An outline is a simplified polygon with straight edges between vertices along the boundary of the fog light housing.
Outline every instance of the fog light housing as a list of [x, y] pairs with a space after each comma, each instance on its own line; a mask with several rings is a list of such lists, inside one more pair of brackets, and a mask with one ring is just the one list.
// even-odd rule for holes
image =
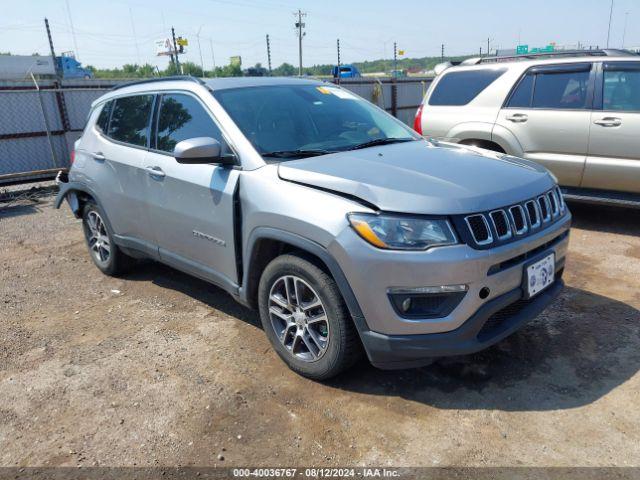
[[403, 287], [393, 287], [388, 289], [387, 293], [394, 310], [400, 317], [409, 319], [416, 318], [425, 319], [446, 317], [457, 307], [464, 297], [468, 289], [468, 285], [444, 285], [442, 286], [420, 287], [411, 288]]

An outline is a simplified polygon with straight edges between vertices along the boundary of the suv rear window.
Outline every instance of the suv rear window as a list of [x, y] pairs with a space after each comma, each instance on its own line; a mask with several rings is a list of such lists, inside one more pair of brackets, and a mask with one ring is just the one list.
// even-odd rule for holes
[[506, 69], [486, 69], [484, 70], [474, 70], [445, 73], [442, 79], [439, 81], [429, 99], [429, 105], [440, 106], [460, 106], [468, 104], [497, 79], [505, 73]]
[[109, 125], [108, 136], [115, 140], [139, 146], [146, 146], [148, 137], [149, 121], [154, 95], [140, 95], [115, 99], [115, 102]]
[[108, 101], [102, 108], [97, 120], [96, 125], [103, 133], [107, 133], [109, 120], [112, 104], [113, 106], [113, 101]]
[[604, 71], [603, 96], [603, 109], [609, 111], [640, 111], [640, 68], [626, 70], [620, 69], [608, 69]]
[[534, 67], [520, 80], [508, 101], [507, 108], [571, 109], [583, 109], [588, 108], [588, 93], [590, 82], [591, 64], [572, 64], [570, 65], [558, 65], [547, 67]]

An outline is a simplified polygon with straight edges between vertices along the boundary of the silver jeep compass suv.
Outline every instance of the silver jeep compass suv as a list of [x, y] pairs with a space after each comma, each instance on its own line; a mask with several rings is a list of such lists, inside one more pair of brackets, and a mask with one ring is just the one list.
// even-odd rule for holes
[[56, 207], [66, 198], [74, 214], [82, 218], [89, 251], [99, 270], [114, 276], [142, 257], [157, 260], [219, 286], [244, 304], [259, 310], [264, 330], [279, 356], [295, 371], [317, 380], [331, 377], [355, 362], [364, 351], [373, 364], [384, 369], [426, 365], [433, 357], [474, 352], [501, 340], [542, 311], [560, 291], [571, 218], [552, 175], [533, 162], [469, 147], [428, 142], [388, 114], [354, 94], [333, 85], [311, 80], [264, 78], [198, 80], [182, 76], [120, 86], [94, 102], [85, 131], [75, 146], [75, 158], [67, 182], [62, 183]]

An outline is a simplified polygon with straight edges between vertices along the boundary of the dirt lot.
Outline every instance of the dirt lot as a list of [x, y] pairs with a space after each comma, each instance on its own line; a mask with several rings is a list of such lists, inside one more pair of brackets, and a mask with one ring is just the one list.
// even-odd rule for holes
[[567, 289], [544, 315], [507, 340], [478, 355], [444, 360], [428, 368], [395, 372], [378, 371], [365, 363], [329, 384], [312, 383], [290, 372], [271, 350], [254, 313], [242, 308], [221, 290], [152, 262], [122, 279], [105, 277], [92, 265], [84, 245], [80, 224], [66, 208], [55, 212], [48, 197], [36, 205], [0, 206], [0, 466], [84, 465], [296, 465], [507, 466], [527, 465], [640, 466], [640, 214], [599, 208], [574, 207], [575, 221], [566, 273]]

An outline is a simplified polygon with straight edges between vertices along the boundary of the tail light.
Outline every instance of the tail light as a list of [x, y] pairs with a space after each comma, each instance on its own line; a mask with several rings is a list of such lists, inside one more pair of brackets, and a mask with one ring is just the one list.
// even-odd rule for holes
[[422, 135], [422, 118], [423, 104], [422, 104], [418, 107], [414, 120], [414, 125], [413, 127], [416, 132]]
[[70, 166], [72, 166], [75, 160], [75, 150], [71, 150], [70, 155]]

